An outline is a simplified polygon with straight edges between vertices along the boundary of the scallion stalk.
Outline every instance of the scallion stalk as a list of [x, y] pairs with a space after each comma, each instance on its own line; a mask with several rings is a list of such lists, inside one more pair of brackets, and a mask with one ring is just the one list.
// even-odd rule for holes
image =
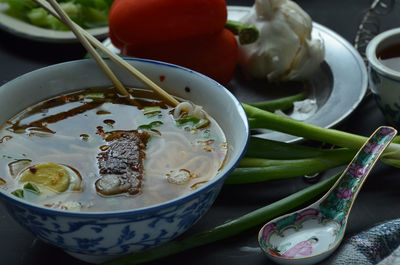
[[355, 155], [355, 151], [348, 149], [343, 148], [333, 149], [327, 149], [319, 148], [303, 145], [298, 144], [281, 142], [268, 139], [260, 138], [252, 136], [249, 141], [247, 149], [244, 157], [260, 158], [275, 159], [297, 159], [310, 158], [317, 157], [338, 152], [339, 156], [342, 153], [351, 152]]
[[318, 148], [297, 144], [287, 143], [255, 137], [250, 137], [250, 139], [247, 150], [244, 157], [239, 163], [236, 169], [230, 174], [225, 182], [227, 184], [240, 184], [260, 182], [276, 179], [299, 177], [307, 175], [311, 175], [325, 171], [332, 168], [347, 164], [351, 161], [356, 151], [346, 148]]
[[306, 98], [307, 94], [304, 90], [303, 92], [298, 93], [290, 96], [278, 98], [279, 99], [268, 100], [251, 103], [247, 103], [247, 104], [258, 108], [261, 109], [273, 112], [273, 111], [278, 110], [284, 111], [289, 109], [293, 107], [294, 102], [302, 100]]
[[254, 158], [243, 158], [236, 169], [229, 175], [224, 184], [240, 184], [260, 182], [277, 179], [281, 179], [305, 176], [323, 172], [329, 169], [334, 168], [349, 163], [354, 155], [354, 152], [346, 149], [339, 149], [337, 150], [329, 150], [333, 152], [318, 157], [302, 159], [281, 160], [277, 160]]
[[[251, 130], [252, 129], [262, 128], [281, 132], [305, 138], [305, 139], [318, 141], [331, 144], [336, 146], [345, 147], [354, 150], [358, 150], [364, 144], [367, 139], [367, 137], [362, 136], [334, 129], [330, 129], [299, 121], [272, 113], [244, 103], [242, 103], [248, 117]], [[396, 167], [400, 167], [400, 144], [395, 143], [391, 143], [382, 156], [381, 160], [386, 163]]]

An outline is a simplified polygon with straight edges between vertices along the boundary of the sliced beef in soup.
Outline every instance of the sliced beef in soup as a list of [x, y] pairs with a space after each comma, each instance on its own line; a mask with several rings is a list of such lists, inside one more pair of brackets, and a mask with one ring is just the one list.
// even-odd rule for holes
[[136, 194], [140, 192], [143, 172], [143, 161], [145, 154], [143, 150], [150, 135], [146, 132], [139, 133], [138, 131], [134, 130], [132, 131], [115, 131], [106, 136], [105, 140], [109, 143], [104, 147], [104, 151], [99, 153], [97, 157], [101, 178], [96, 181], [96, 188], [98, 192], [104, 195], [110, 195], [126, 193], [132, 194]]

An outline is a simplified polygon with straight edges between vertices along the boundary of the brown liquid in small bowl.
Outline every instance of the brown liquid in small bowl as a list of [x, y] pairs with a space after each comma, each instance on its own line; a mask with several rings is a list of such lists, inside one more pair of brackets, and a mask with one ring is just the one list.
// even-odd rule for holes
[[400, 43], [398, 44], [394, 44], [387, 47], [383, 49], [377, 53], [377, 57], [380, 62], [387, 67], [391, 68], [392, 70], [399, 71], [400, 73]]

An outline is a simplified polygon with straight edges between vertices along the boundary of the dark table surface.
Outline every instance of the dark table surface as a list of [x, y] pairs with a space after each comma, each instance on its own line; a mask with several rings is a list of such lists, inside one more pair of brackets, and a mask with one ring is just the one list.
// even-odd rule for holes
[[[280, 199], [309, 185], [302, 178], [282, 181], [273, 181], [263, 184], [240, 186], [225, 186], [211, 209], [188, 233], [204, 230], [220, 224]], [[348, 237], [380, 222], [400, 217], [400, 183], [399, 170], [379, 163], [364, 186], [353, 207], [347, 232]], [[16, 37], [0, 30], [0, 85], [30, 71], [46, 66], [58, 63], [82, 58], [86, 54], [80, 44], [53, 44], [36, 42]], [[84, 264], [61, 251], [36, 239], [11, 219], [11, 218], [0, 205], [0, 250], [1, 264], [13, 265], [48, 264]], [[228, 239], [191, 250], [162, 260], [153, 264], [173, 264], [188, 261], [192, 264], [220, 264], [224, 262], [231, 264], [272, 264], [259, 250], [257, 240], [257, 233], [260, 226]], [[296, 2], [317, 22], [331, 29], [353, 44], [357, 30], [363, 16], [373, 1], [369, 0], [338, 0], [334, 1], [324, 0], [297, 0]], [[366, 98], [350, 116], [335, 128], [367, 136], [377, 127], [386, 123], [371, 96]], [[395, 21], [397, 9], [390, 14], [377, 17], [382, 22], [379, 30], [398, 26]], [[238, 5], [249, 6], [253, 5], [253, 0], [229, 0], [228, 5]]]

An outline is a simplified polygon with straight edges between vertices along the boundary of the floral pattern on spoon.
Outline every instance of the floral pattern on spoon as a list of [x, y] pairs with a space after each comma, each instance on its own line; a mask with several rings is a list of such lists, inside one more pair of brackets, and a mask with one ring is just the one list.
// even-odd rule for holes
[[[360, 150], [332, 188], [318, 201], [308, 207], [298, 211], [273, 220], [264, 226], [259, 233], [259, 242], [262, 249], [277, 262], [283, 264], [295, 264], [290, 261], [301, 261], [296, 264], [312, 264], [321, 260], [336, 249], [343, 237], [347, 221], [348, 215], [355, 199], [362, 185], [370, 171], [384, 150], [392, 140], [397, 132], [394, 128], [384, 126], [377, 129]], [[313, 261], [307, 257], [315, 257], [324, 253]]]

